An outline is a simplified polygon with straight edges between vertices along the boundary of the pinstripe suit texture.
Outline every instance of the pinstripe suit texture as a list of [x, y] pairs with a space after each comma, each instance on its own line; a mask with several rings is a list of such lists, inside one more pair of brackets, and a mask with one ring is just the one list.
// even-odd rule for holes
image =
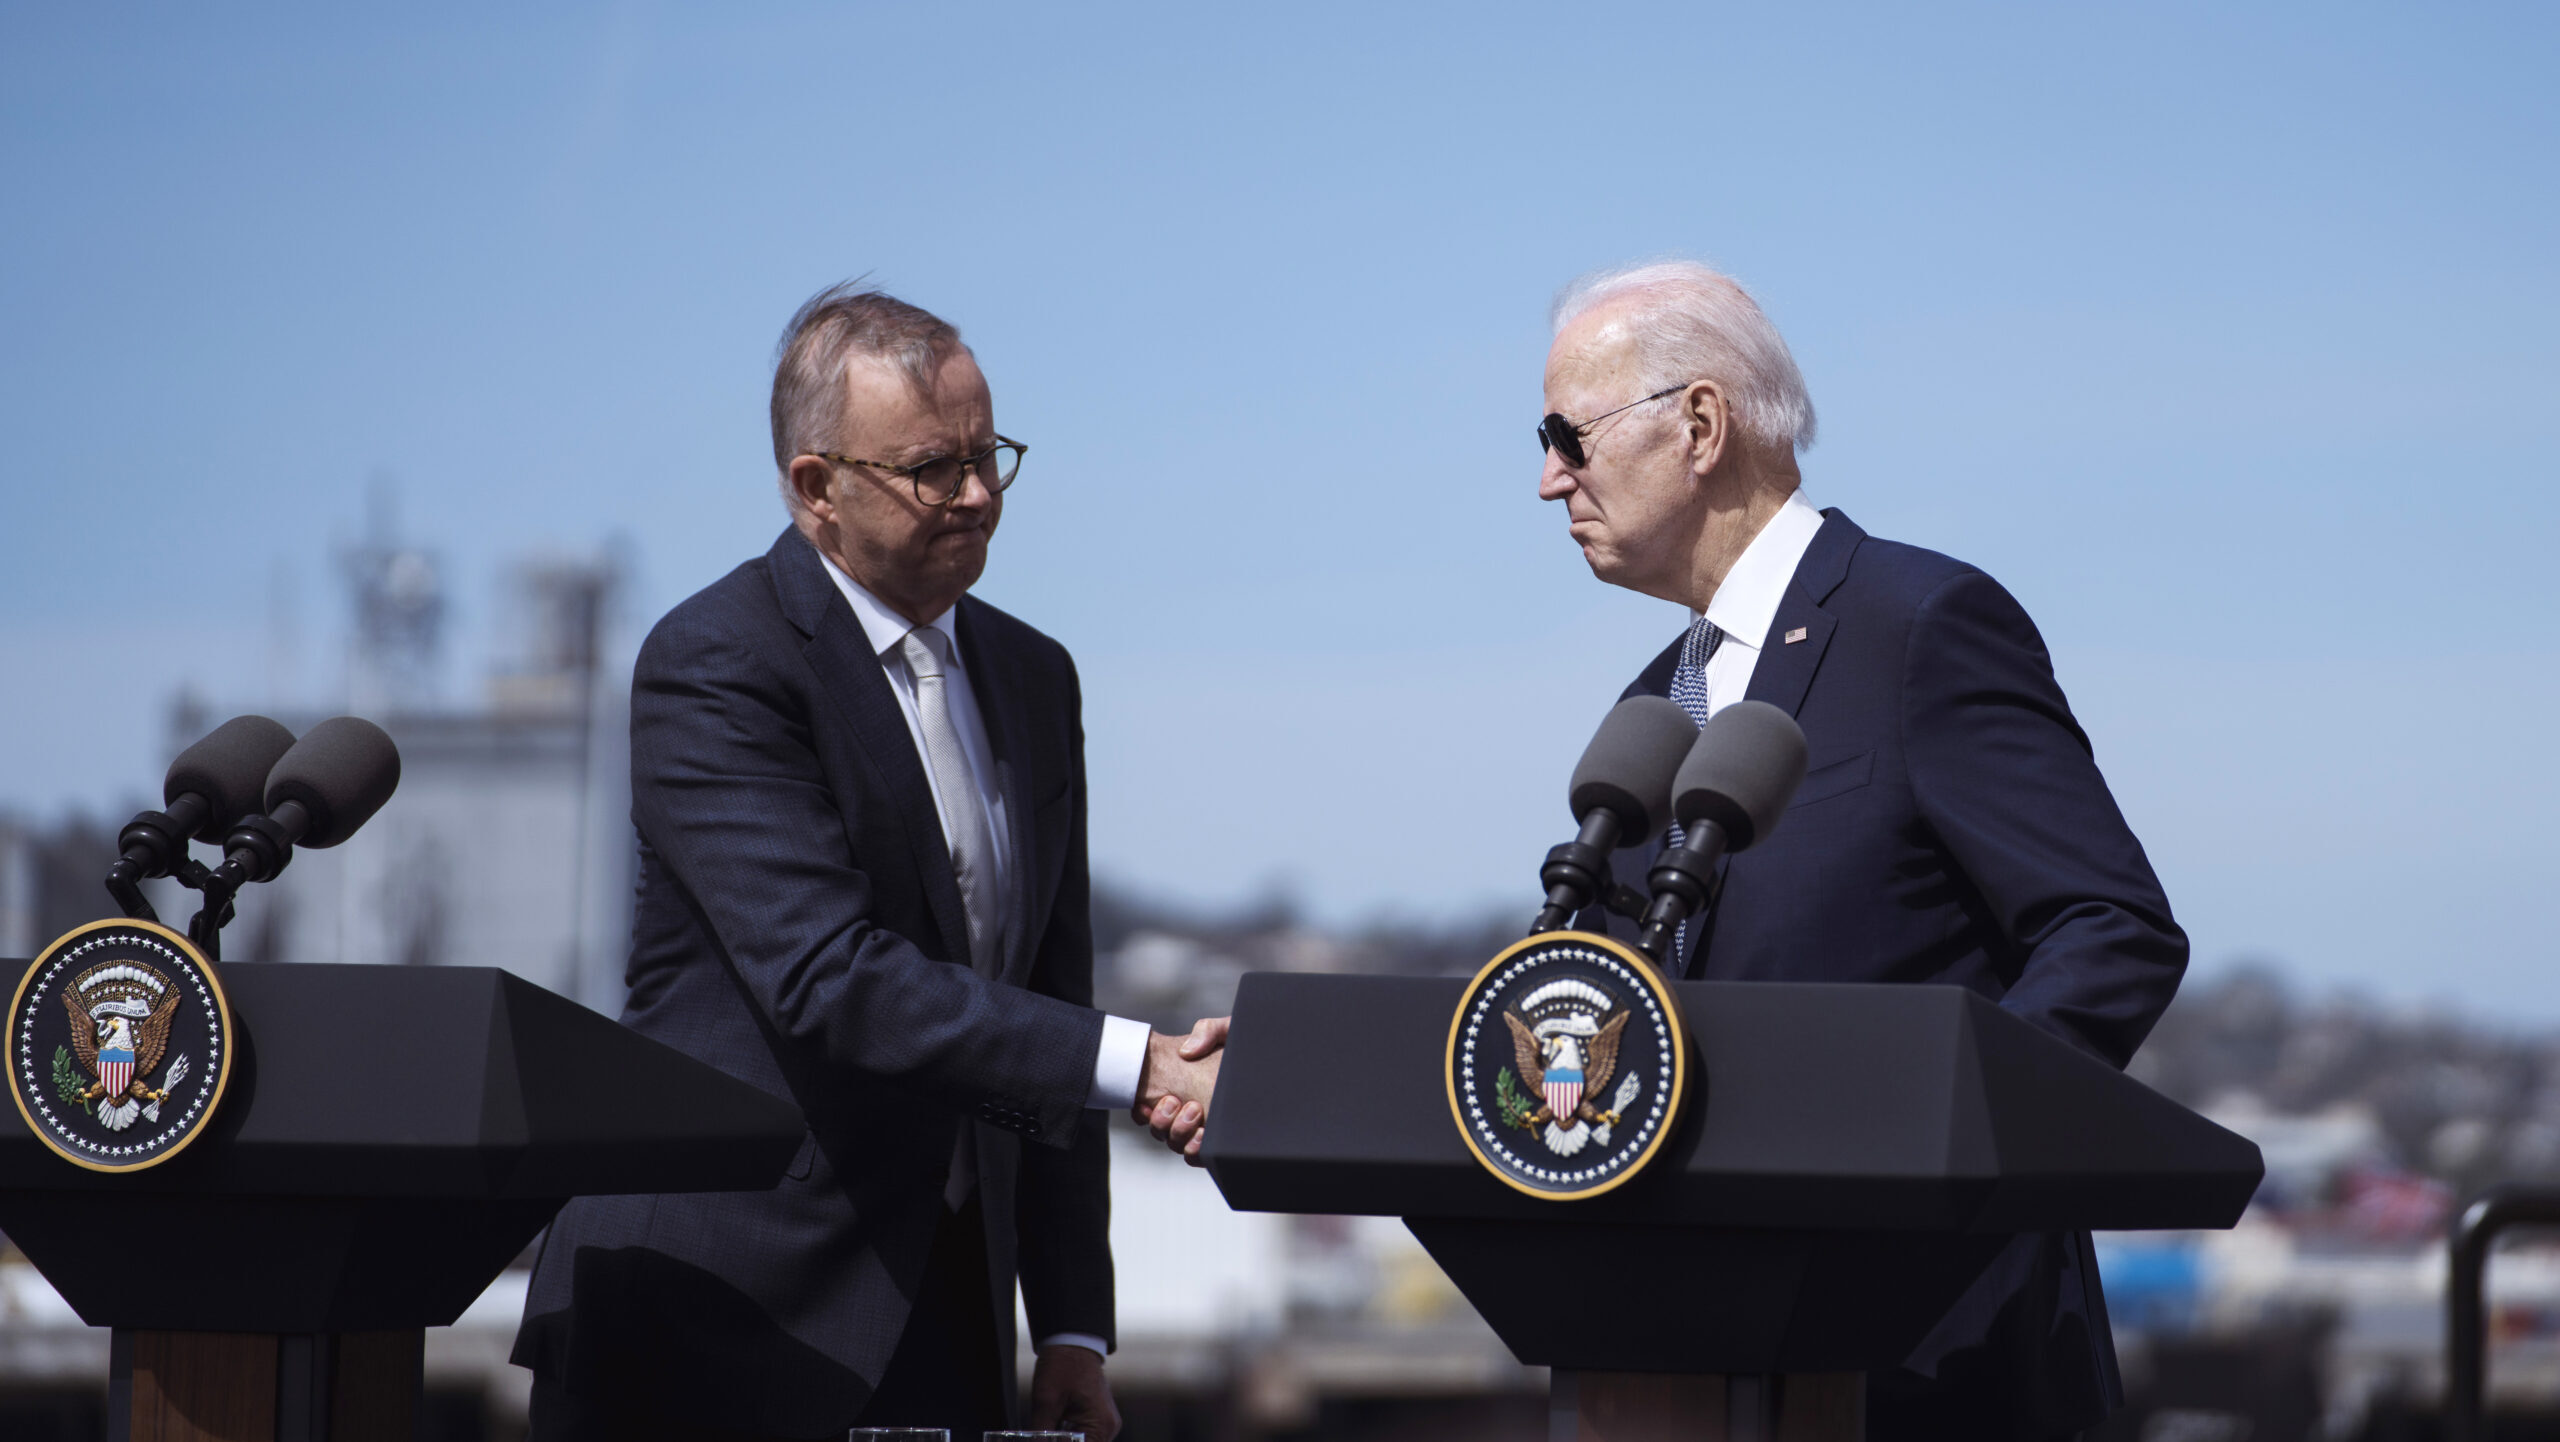
[[632, 700], [633, 807], [642, 855], [625, 1024], [801, 1106], [810, 1132], [782, 1183], [768, 1192], [576, 1199], [553, 1224], [537, 1267], [514, 1357], [548, 1386], [686, 1424], [790, 1436], [842, 1435], [877, 1385], [904, 1327], [945, 1207], [941, 1193], [958, 1131], [969, 1127], [977, 1152], [1001, 1376], [1011, 1388], [1015, 1277], [1034, 1333], [1114, 1334], [1105, 1118], [1086, 1109], [1104, 1017], [1093, 1008], [1080, 695], [1072, 660], [1055, 641], [975, 597], [958, 603], [958, 642], [985, 717], [1011, 830], [1006, 906], [1015, 923], [998, 976], [971, 970], [965, 913], [927, 777], [878, 659], [810, 543], [787, 530], [768, 552], [673, 609], [640, 650]]

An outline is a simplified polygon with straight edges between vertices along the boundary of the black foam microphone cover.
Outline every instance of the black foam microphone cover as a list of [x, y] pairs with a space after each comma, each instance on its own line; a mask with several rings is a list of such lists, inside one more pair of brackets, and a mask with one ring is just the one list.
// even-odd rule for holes
[[270, 772], [297, 741], [282, 724], [261, 715], [243, 715], [226, 722], [185, 750], [173, 762], [164, 781], [164, 805], [174, 805], [182, 795], [194, 794], [202, 798], [210, 810], [193, 834], [196, 840], [220, 844], [242, 817], [260, 811]]
[[297, 844], [325, 849], [345, 841], [390, 798], [400, 779], [400, 758], [395, 744], [380, 727], [359, 717], [343, 716], [318, 723], [277, 762], [266, 783], [265, 810], [272, 817], [287, 801], [301, 804], [310, 822]]
[[1568, 801], [1578, 823], [1600, 808], [1614, 812], [1622, 822], [1616, 845], [1624, 848], [1646, 843], [1668, 823], [1674, 777], [1699, 736], [1699, 729], [1678, 704], [1659, 696], [1638, 696], [1621, 701], [1604, 718], [1572, 775]]
[[1765, 702], [1741, 701], [1717, 711], [1705, 725], [1678, 771], [1673, 787], [1674, 813], [1685, 827], [1707, 819], [1724, 830], [1727, 851], [1740, 851], [1765, 838], [1776, 826], [1806, 773], [1807, 746], [1801, 729], [1787, 711]]

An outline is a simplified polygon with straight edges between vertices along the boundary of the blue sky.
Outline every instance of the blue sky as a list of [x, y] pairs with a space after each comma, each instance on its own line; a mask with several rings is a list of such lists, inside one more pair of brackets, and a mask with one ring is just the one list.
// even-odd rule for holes
[[[2560, 442], [2560, 20], [2538, 7], [1287, 7], [1262, 17], [1151, 7], [561, 6], [378, 13], [8, 6], [0, 26], [0, 808], [107, 810], [153, 787], [165, 698], [189, 681], [231, 706], [325, 700], [336, 681], [333, 546], [361, 527], [368, 476], [395, 476], [407, 529], [448, 561], [457, 607], [451, 695], [472, 691], [506, 562], [628, 539], [638, 625], [765, 546], [779, 528], [762, 409], [775, 332], [812, 289], [861, 272], [960, 323], [993, 378], [1001, 427], [1034, 445], [981, 592], [1067, 642], [1086, 675], [1097, 867], [1162, 896], [1216, 904], [1284, 887], [1334, 921], [1533, 904], [1536, 860], [1566, 830], [1562, 778], [1607, 702], [1681, 617], [1593, 581], [1533, 486], [1545, 299], [1580, 269], [1665, 252], [1708, 258], [1752, 284], [1797, 351], [1823, 418], [1807, 489], [1875, 531], [1981, 564], [2025, 601], [2206, 966], [2271, 954], [2302, 977], [2502, 1015], [2560, 1019], [2560, 975], [2542, 901], [2555, 867], [2555, 442]], [[309, 606], [295, 666], [271, 664], [277, 578]]]

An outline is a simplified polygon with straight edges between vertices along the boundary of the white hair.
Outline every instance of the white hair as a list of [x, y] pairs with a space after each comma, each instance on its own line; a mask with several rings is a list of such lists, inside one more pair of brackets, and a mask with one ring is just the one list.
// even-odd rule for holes
[[1737, 429], [1756, 446], [1800, 452], [1815, 443], [1817, 418], [1799, 369], [1782, 337], [1750, 294], [1734, 279], [1694, 261], [1672, 260], [1626, 265], [1590, 272], [1559, 291], [1549, 313], [1554, 333], [1603, 302], [1635, 294], [1644, 301], [1632, 320], [1640, 384], [1647, 392], [1710, 378], [1724, 387]]

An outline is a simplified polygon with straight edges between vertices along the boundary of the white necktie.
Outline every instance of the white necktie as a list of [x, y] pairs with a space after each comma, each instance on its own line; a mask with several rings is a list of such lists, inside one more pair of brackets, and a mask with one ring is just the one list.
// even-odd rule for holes
[[971, 965], [983, 975], [994, 976], [1000, 973], [1003, 906], [991, 831], [967, 756], [950, 712], [946, 690], [946, 635], [932, 627], [915, 627], [900, 643], [911, 672], [926, 751], [945, 824], [946, 842], [964, 905]]

